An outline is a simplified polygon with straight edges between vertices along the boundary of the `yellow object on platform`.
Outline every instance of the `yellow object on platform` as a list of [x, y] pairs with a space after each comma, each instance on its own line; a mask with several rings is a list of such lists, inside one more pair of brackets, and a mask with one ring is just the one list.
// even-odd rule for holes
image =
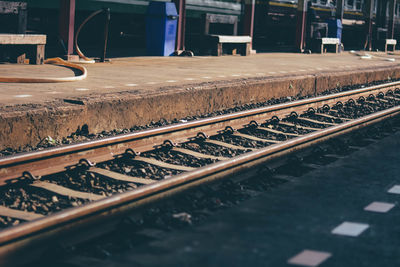
[[0, 77], [0, 82], [5, 83], [50, 83], [69, 82], [82, 80], [86, 78], [87, 76], [87, 69], [84, 67], [77, 64], [66, 61], [60, 58], [50, 58], [46, 60], [45, 59], [44, 64], [50, 64], [63, 66], [67, 67], [81, 71], [82, 74], [78, 76], [69, 77], [55, 78], [32, 78], [12, 77]]

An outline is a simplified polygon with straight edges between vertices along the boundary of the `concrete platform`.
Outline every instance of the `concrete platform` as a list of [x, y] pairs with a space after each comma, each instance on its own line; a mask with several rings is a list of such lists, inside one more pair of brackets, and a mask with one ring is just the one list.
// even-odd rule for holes
[[[325, 90], [344, 86], [400, 77], [400, 67], [397, 61], [388, 60], [400, 57], [374, 53], [372, 58], [364, 60], [352, 53], [315, 55], [280, 53], [254, 55], [247, 57], [236, 56], [183, 58], [179, 57], [157, 58], [153, 57], [121, 58], [113, 59], [112, 63], [102, 63], [87, 65], [88, 79], [78, 82], [46, 84], [22, 84], [0, 83], [0, 149], [8, 147], [16, 148], [28, 145], [34, 145], [47, 136], [57, 139], [68, 135], [86, 124], [92, 134], [107, 130], [126, 128], [162, 119], [171, 119], [202, 114], [244, 104], [265, 101], [272, 98], [291, 96], [312, 95]], [[43, 66], [4, 64], [0, 66], [0, 75], [11, 77], [62, 77], [75, 75], [70, 69], [48, 65]]]

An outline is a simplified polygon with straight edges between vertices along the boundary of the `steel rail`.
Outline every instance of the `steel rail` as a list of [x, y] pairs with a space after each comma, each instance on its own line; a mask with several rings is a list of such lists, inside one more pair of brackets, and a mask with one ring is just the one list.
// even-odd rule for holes
[[250, 116], [254, 121], [262, 122], [273, 116], [283, 116], [293, 111], [303, 111], [308, 108], [326, 104], [330, 105], [334, 104], [338, 101], [344, 101], [352, 96], [367, 96], [374, 92], [380, 92], [384, 90], [394, 89], [398, 86], [400, 86], [400, 82], [393, 82], [385, 84], [378, 85], [360, 89], [307, 99], [286, 103], [245, 111], [173, 125], [97, 140], [39, 151], [14, 155], [0, 158], [0, 185], [4, 184], [8, 180], [17, 178], [21, 176], [23, 172], [29, 169], [33, 175], [39, 176], [62, 171], [69, 165], [76, 164], [82, 157], [94, 162], [98, 162], [112, 159], [114, 155], [120, 154], [129, 148], [134, 148], [136, 152], [143, 152], [151, 149], [156, 145], [163, 143], [167, 139], [174, 140], [174, 142], [184, 142], [189, 134], [195, 134], [200, 131], [210, 135], [216, 134], [218, 130], [225, 128], [227, 126], [240, 127], [248, 123]]
[[263, 162], [269, 161], [327, 140], [329, 139], [378, 122], [400, 114], [400, 105], [386, 110], [378, 112], [334, 126], [291, 139], [283, 143], [273, 145], [244, 154], [228, 160], [215, 163], [151, 184], [143, 186], [128, 192], [117, 194], [107, 198], [92, 202], [86, 205], [70, 209], [8, 229], [0, 231], [0, 264], [10, 263], [18, 254], [22, 250], [49, 240], [49, 238], [60, 234], [64, 231], [68, 232], [75, 227], [79, 228], [87, 224], [94, 224], [100, 220], [108, 220], [131, 209], [139, 206], [179, 192], [202, 183], [221, 178], [250, 168]]

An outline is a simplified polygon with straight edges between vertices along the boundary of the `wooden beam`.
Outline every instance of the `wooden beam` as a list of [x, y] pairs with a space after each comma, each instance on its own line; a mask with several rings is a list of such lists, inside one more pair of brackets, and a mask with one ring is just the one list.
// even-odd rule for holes
[[7, 45], [45, 45], [46, 43], [46, 35], [32, 34], [0, 34], [0, 44]]
[[388, 29], [388, 34], [387, 39], [393, 39], [394, 35], [395, 21], [395, 16], [396, 0], [389, 0], [389, 12]]
[[297, 14], [296, 31], [296, 50], [299, 52], [303, 52], [305, 48], [306, 34], [306, 29], [307, 7], [307, 0], [298, 0]]
[[176, 49], [177, 50], [185, 50], [185, 36], [186, 16], [186, 0], [173, 0], [176, 6], [178, 13], [179, 16], [177, 26]]
[[72, 55], [74, 51], [74, 38], [75, 16], [75, 0], [60, 0], [59, 27], [59, 33], [60, 37], [64, 42], [66, 49], [67, 56]]
[[372, 50], [372, 23], [373, 17], [374, 1], [377, 1], [375, 0], [366, 0], [365, 3], [365, 15], [364, 13], [365, 21], [365, 40], [364, 49], [370, 51]]
[[255, 4], [255, 0], [245, 0], [244, 14], [243, 31], [243, 35], [247, 35], [248, 36], [253, 37], [254, 25]]

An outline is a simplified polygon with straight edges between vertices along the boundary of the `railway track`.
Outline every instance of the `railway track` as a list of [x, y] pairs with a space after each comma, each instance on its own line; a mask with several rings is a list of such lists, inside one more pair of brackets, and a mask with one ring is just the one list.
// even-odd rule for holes
[[251, 110], [195, 121], [158, 128], [115, 137], [40, 151], [0, 158], [0, 228], [0, 264], [4, 265], [23, 261], [28, 253], [36, 253], [59, 238], [66, 238], [72, 232], [86, 230], [99, 223], [103, 224], [133, 209], [203, 183], [225, 177], [267, 161], [273, 160], [332, 138], [400, 114], [400, 81], [346, 92]]

